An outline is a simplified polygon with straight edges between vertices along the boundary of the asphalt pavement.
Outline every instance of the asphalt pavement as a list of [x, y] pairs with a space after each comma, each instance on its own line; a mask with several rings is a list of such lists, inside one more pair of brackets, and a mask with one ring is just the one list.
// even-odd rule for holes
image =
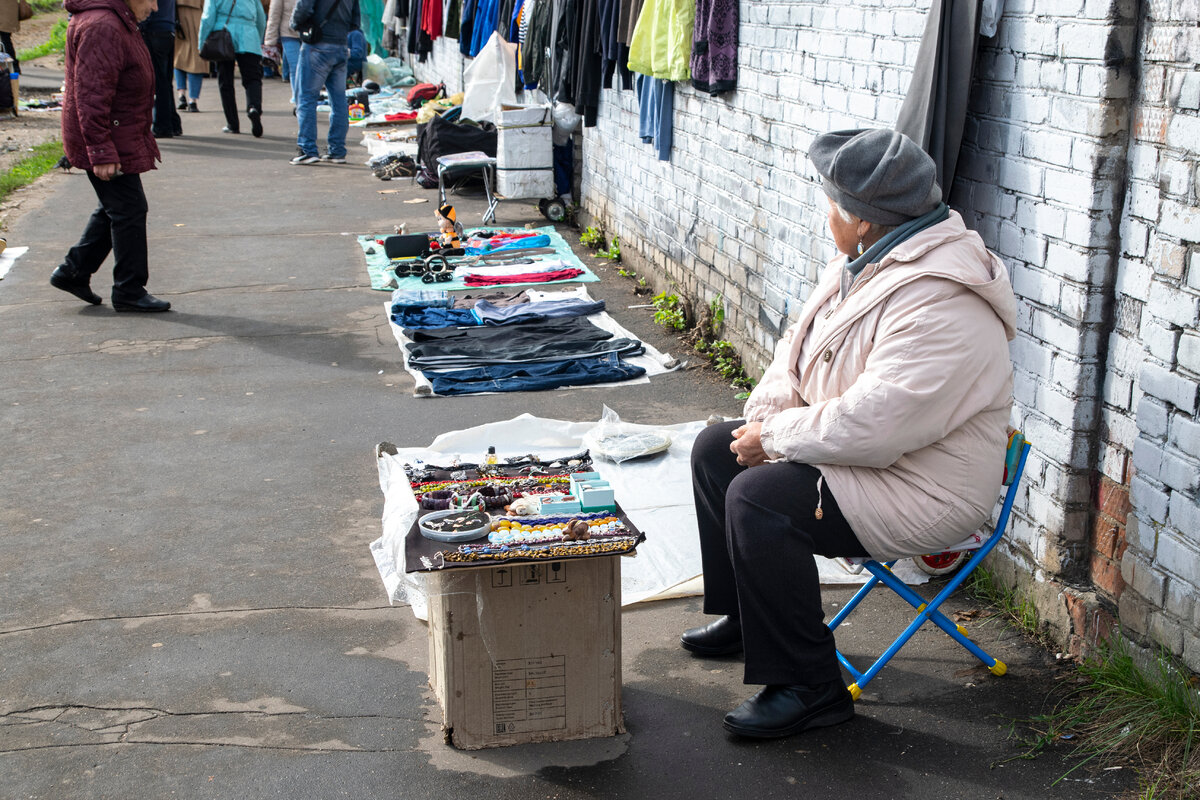
[[[31, 247], [0, 283], [3, 446], [0, 463], [0, 798], [705, 798], [710, 797], [1065, 798], [1110, 796], [1130, 783], [1125, 771], [1062, 776], [1073, 764], [1062, 747], [1023, 761], [1023, 721], [1045, 711], [1059, 671], [1054, 657], [992, 618], [972, 623], [973, 634], [1011, 668], [995, 678], [936, 630], [922, 631], [867, 690], [851, 723], [774, 742], [732, 739], [721, 727], [721, 716], [755, 690], [742, 684], [739, 658], [699, 660], [678, 647], [679, 632], [704, 620], [696, 597], [627, 608], [623, 642], [625, 735], [602, 739], [461, 753], [443, 742], [440, 713], [427, 684], [427, 630], [406, 607], [389, 605], [367, 545], [379, 535], [382, 504], [372, 448], [380, 441], [425, 446], [437, 433], [530, 413], [566, 420], [596, 420], [605, 404], [629, 421], [664, 424], [739, 412], [732, 390], [709, 369], [685, 369], [634, 386], [417, 400], [383, 313], [387, 294], [371, 290], [354, 234], [433, 229], [436, 194], [406, 181], [380, 182], [362, 164], [367, 155], [352, 133], [350, 164], [291, 166], [296, 134], [285, 83], [267, 81], [263, 139], [223, 134], [215, 81], [206, 81], [198, 114], [183, 114], [184, 136], [160, 141], [164, 161], [143, 179], [149, 200], [150, 292], [174, 304], [168, 314], [114, 314], [103, 269], [94, 283], [106, 303], [93, 308], [48, 285], [48, 277], [80, 232], [96, 201], [83, 173], [54, 173], [25, 194], [8, 230], [9, 246]], [[681, 346], [655, 326], [615, 266], [594, 265], [603, 281], [589, 286], [620, 322], [661, 349], [678, 354]], [[845, 652], [865, 659], [907, 618], [902, 603], [879, 596], [838, 637]], [[531, 204], [502, 203], [498, 225], [545, 224]], [[471, 225], [485, 206], [475, 195], [455, 198], [460, 219]], [[828, 590], [829, 609], [849, 598], [848, 589]]]

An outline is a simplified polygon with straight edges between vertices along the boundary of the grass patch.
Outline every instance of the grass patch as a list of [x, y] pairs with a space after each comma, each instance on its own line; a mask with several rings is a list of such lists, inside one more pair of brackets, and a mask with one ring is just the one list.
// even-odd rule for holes
[[65, 39], [67, 28], [67, 20], [61, 19], [56, 21], [50, 32], [48, 40], [40, 45], [18, 52], [18, 59], [23, 62], [28, 60], [32, 60], [56, 53], [62, 53], [65, 48]]
[[1040, 628], [1040, 622], [1036, 606], [1032, 598], [1026, 593], [1015, 588], [1002, 585], [991, 571], [981, 565], [964, 582], [965, 589], [972, 595], [996, 608], [1001, 618], [1043, 645], [1050, 644]]
[[8, 171], [0, 174], [0, 202], [6, 199], [14, 190], [27, 185], [52, 169], [63, 155], [63, 148], [58, 140], [37, 145], [32, 149], [32, 153], [19, 161]]
[[32, 6], [35, 14], [63, 11], [63, 0], [29, 0]]
[[1069, 738], [1078, 741], [1076, 755], [1080, 761], [1059, 780], [1087, 764], [1099, 768], [1127, 766], [1137, 771], [1139, 800], [1181, 800], [1196, 797], [1200, 778], [1200, 698], [1192, 676], [1162, 649], [1147, 660], [1138, 660], [1127, 638], [1117, 632], [1097, 647], [1092, 657], [1078, 667], [1078, 685], [1050, 713], [1033, 721], [1041, 742]]

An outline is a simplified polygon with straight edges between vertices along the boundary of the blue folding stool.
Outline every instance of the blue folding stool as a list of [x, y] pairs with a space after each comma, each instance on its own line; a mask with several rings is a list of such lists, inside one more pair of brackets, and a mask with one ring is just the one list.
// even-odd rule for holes
[[893, 574], [891, 568], [897, 561], [881, 563], [872, 559], [855, 560], [873, 576], [833, 619], [828, 626], [833, 631], [878, 584], [885, 584], [919, 612], [916, 617], [866, 672], [859, 672], [839, 650], [836, 657], [856, 680], [847, 687], [855, 701], [861, 696], [862, 690], [926, 621], [931, 621], [981, 661], [994, 675], [1003, 675], [1007, 670], [1006, 664], [988, 654], [968, 637], [967, 630], [949, 619], [937, 609], [966, 579], [999, 542], [1007, 527], [1012, 506], [1016, 496], [1030, 446], [1020, 431], [1010, 433], [1005, 462], [1004, 485], [1008, 486], [998, 520], [992, 534], [985, 539], [977, 535], [978, 542], [969, 541], [952, 549], [959, 550], [975, 549], [974, 554], [933, 599], [927, 602]]

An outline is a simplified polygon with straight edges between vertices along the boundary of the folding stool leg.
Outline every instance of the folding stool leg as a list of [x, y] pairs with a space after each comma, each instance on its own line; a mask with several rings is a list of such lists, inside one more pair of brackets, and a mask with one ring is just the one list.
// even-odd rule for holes
[[482, 168], [486, 199], [488, 203], [488, 207], [482, 218], [482, 224], [487, 225], [495, 222], [498, 201], [493, 193], [490, 177], [490, 167], [486, 165]]

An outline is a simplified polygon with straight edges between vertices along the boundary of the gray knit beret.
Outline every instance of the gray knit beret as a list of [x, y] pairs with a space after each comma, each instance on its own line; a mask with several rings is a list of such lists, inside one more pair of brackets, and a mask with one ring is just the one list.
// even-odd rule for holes
[[935, 162], [913, 140], [899, 132], [880, 129], [832, 131], [816, 136], [808, 153], [823, 179], [823, 189], [829, 197], [847, 212], [868, 222], [886, 225], [898, 225], [932, 211], [941, 201], [941, 189], [937, 182]]

